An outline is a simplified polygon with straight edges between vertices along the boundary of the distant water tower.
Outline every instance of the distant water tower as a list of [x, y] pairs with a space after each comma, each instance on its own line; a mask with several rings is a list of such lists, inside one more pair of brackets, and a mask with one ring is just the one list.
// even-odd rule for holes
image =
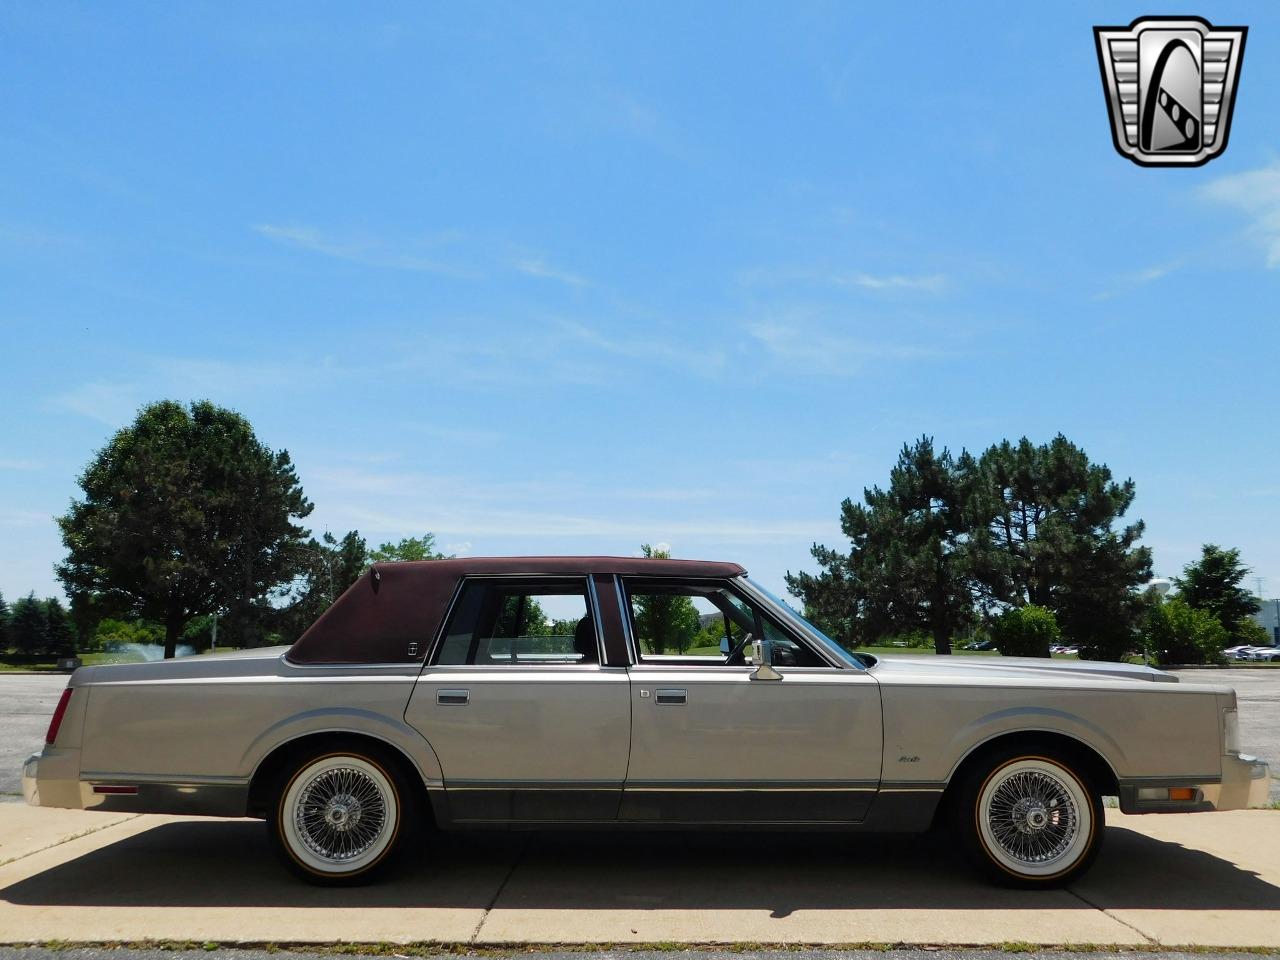
[[1166, 578], [1160, 577], [1154, 577], [1146, 583], [1144, 590], [1154, 590], [1158, 596], [1163, 597], [1168, 594], [1172, 586], [1172, 581]]

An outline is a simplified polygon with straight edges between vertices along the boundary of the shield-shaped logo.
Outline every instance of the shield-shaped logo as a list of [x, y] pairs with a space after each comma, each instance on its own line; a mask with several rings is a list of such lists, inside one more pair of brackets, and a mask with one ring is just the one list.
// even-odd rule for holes
[[1226, 148], [1247, 27], [1215, 27], [1199, 17], [1148, 17], [1135, 20], [1129, 27], [1094, 27], [1094, 31], [1115, 148], [1124, 156], [1143, 166], [1196, 166], [1206, 163]]

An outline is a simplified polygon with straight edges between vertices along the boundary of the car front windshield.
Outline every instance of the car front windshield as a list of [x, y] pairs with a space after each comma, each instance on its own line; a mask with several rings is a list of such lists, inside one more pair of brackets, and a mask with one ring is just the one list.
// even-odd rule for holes
[[842, 647], [783, 600], [757, 582], [744, 577], [753, 589], [771, 602], [775, 613], [789, 621], [811, 639], [822, 643], [824, 647], [841, 661], [856, 667], [865, 668], [868, 664]]

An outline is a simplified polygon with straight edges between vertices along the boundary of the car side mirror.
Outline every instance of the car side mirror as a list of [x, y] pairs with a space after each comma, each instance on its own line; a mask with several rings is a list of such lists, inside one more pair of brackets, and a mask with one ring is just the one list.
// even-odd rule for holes
[[752, 644], [751, 662], [756, 668], [750, 675], [750, 680], [782, 680], [784, 676], [772, 667], [773, 655], [773, 648], [772, 641], [757, 639]]
[[732, 651], [731, 643], [727, 636], [722, 636], [719, 647], [721, 655], [728, 656]]

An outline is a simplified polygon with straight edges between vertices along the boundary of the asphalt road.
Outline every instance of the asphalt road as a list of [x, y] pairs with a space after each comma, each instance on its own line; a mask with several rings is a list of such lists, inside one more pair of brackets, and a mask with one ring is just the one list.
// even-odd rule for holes
[[[67, 679], [65, 675], [38, 675], [0, 674], [0, 799], [18, 800], [21, 795], [21, 765], [28, 756], [41, 748], [50, 717]], [[1275, 772], [1280, 773], [1280, 669], [1229, 668], [1206, 670], [1183, 670], [1179, 674], [1182, 683], [1201, 682], [1234, 686], [1239, 697], [1242, 750], [1270, 761]], [[1272, 798], [1280, 801], [1280, 777], [1273, 779]]]
[[51, 716], [68, 678], [66, 675], [42, 675], [0, 674], [0, 800], [21, 799], [21, 766], [27, 757], [41, 749]]

